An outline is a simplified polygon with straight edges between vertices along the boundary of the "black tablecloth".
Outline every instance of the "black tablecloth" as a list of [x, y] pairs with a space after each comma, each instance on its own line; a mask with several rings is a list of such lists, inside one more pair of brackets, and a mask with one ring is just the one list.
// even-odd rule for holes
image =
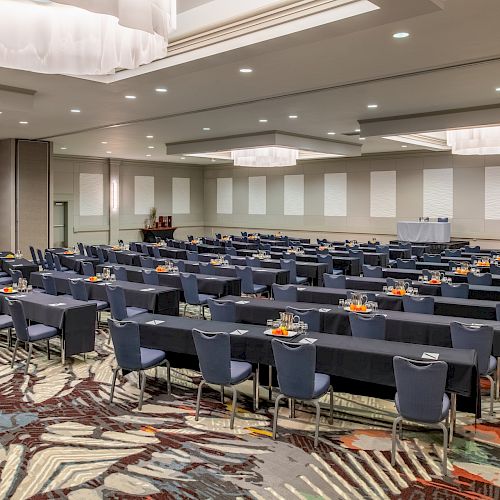
[[[376, 266], [387, 267], [389, 264], [389, 257], [387, 254], [374, 252], [370, 253], [363, 253], [364, 263], [372, 266]], [[333, 251], [329, 253], [335, 257], [349, 257], [349, 251]]]
[[12, 259], [0, 258], [1, 263], [2, 271], [6, 272], [10, 274], [10, 270], [18, 270], [22, 272], [24, 278], [28, 279], [31, 273], [39, 270], [38, 266], [32, 262], [27, 260], [23, 258], [19, 259]]
[[[113, 284], [124, 289], [127, 307], [136, 307], [143, 308], [155, 313], [170, 315], [179, 315], [179, 293], [178, 289], [131, 282], [116, 281]], [[40, 273], [32, 273], [30, 282], [34, 287], [43, 288], [42, 275], [49, 275], [54, 276], [58, 293], [65, 294], [71, 294], [69, 280], [76, 277], [63, 272], [52, 271]], [[93, 283], [85, 281], [89, 296], [89, 299], [95, 300], [108, 301], [104, 283]]]
[[73, 270], [78, 273], [82, 273], [82, 262], [90, 262], [94, 264], [94, 268], [99, 261], [97, 257], [90, 257], [83, 255], [79, 254], [73, 255], [69, 255], [59, 254], [60, 261], [62, 266], [66, 267], [71, 270]]
[[[331, 375], [334, 389], [339, 391], [343, 379], [362, 382], [362, 384], [347, 384], [346, 390], [355, 393], [368, 394], [376, 397], [380, 395], [380, 385], [394, 389], [393, 356], [402, 356], [420, 360], [425, 352], [429, 352], [429, 346], [358, 338], [311, 332], [307, 337], [316, 338], [316, 371]], [[142, 346], [165, 350], [169, 355], [169, 359], [175, 358], [175, 353], [197, 356], [192, 336], [192, 328], [213, 332], [222, 331], [231, 332], [237, 329], [247, 331], [242, 335], [231, 335], [231, 353], [233, 358], [254, 363], [259, 363], [274, 366], [274, 360], [271, 343], [272, 338], [264, 334], [265, 327], [248, 324], [227, 323], [145, 314], [134, 317], [140, 328]], [[454, 349], [433, 346], [431, 351], [439, 354], [439, 359], [447, 362], [449, 367], [446, 386], [446, 390], [468, 397], [468, 411], [477, 412], [477, 396], [478, 392], [477, 357], [475, 351]], [[150, 324], [154, 321], [163, 321], [159, 324]]]
[[[0, 294], [1, 307], [4, 314], [9, 314], [6, 298], [18, 299], [22, 301], [27, 319], [62, 330], [66, 355], [73, 355], [93, 351], [95, 344], [95, 332], [96, 310], [95, 304], [80, 302], [68, 296], [56, 296], [35, 292], [23, 294], [7, 295]], [[61, 304], [54, 306], [49, 304]]]
[[[160, 247], [160, 254], [162, 257], [174, 259], [179, 259], [183, 260], [187, 259], [187, 254], [185, 249], [176, 248], [170, 247]], [[151, 254], [152, 256], [152, 251]]]

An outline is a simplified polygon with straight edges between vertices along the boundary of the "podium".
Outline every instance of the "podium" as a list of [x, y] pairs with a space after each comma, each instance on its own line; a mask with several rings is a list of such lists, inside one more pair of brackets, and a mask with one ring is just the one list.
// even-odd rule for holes
[[156, 237], [159, 237], [163, 239], [167, 238], [172, 240], [174, 236], [174, 232], [178, 227], [159, 227], [157, 228], [145, 228], [141, 229], [143, 236], [143, 241], [147, 243], [153, 243], [156, 241]]

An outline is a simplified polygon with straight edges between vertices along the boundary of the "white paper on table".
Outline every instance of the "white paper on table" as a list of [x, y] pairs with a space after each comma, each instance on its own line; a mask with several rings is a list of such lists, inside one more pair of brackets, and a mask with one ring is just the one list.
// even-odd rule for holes
[[145, 289], [140, 289], [141, 293], [142, 292], [154, 291], [156, 289], [154, 288], [143, 288]]
[[248, 304], [249, 302], [250, 301], [239, 300], [241, 301], [237, 301], [236, 304]]
[[297, 342], [300, 344], [313, 344], [318, 340], [315, 338], [307, 338], [307, 337]]
[[321, 308], [320, 307], [319, 312], [324, 313], [331, 311], [331, 309], [329, 308]]
[[61, 306], [65, 305], [67, 304], [62, 302], [60, 303], [52, 303], [48, 305], [54, 307]]
[[437, 360], [438, 360], [439, 356], [439, 353], [425, 352], [422, 355], [422, 359]]
[[230, 331], [230, 335], [242, 335], [248, 332], [248, 330], [235, 330], [231, 332]]
[[153, 320], [146, 322], [146, 324], [153, 325], [158, 325], [164, 323], [164, 321], [162, 320]]
[[26, 297], [26, 295], [24, 294], [20, 295], [13, 295], [12, 298], [19, 298]]
[[303, 291], [307, 289], [305, 287], [301, 287], [296, 289], [299, 291]]

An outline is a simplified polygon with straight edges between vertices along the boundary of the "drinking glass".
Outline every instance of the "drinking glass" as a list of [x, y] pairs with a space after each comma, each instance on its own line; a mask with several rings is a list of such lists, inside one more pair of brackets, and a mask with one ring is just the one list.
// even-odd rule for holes
[[274, 320], [272, 319], [268, 319], [266, 322], [266, 326], [271, 327], [273, 326]]
[[339, 298], [339, 306], [343, 308], [345, 304], [345, 299], [341, 298], [340, 300]]

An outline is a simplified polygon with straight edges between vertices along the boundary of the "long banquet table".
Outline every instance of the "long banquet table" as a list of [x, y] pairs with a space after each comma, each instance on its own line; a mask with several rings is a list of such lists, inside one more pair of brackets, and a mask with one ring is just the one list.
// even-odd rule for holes
[[38, 266], [31, 261], [23, 258], [15, 259], [17, 258], [10, 259], [3, 257], [0, 258], [1, 266], [1, 270], [10, 274], [11, 270], [19, 270], [23, 275], [23, 277], [28, 279], [32, 272], [38, 271]]
[[397, 224], [397, 239], [401, 241], [407, 241], [415, 243], [446, 243], [450, 242], [451, 232], [451, 222], [429, 222], [407, 221], [399, 221]]

